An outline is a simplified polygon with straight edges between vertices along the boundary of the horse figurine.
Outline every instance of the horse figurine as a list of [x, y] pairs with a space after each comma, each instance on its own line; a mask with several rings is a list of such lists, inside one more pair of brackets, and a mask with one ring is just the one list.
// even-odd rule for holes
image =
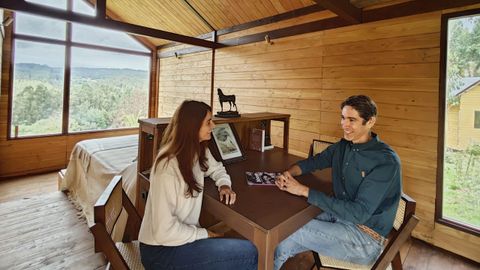
[[223, 113], [223, 102], [228, 102], [230, 106], [229, 112], [230, 111], [232, 110], [232, 102], [236, 112], [237, 110], [238, 112], [237, 107], [235, 102], [236, 98], [235, 95], [225, 95], [219, 87], [217, 90], [219, 98], [219, 101], [221, 105], [221, 110]]

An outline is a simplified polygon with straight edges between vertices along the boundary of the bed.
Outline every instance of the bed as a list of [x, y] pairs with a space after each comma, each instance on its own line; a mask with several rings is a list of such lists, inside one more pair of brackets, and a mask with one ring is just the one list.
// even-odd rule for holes
[[[115, 137], [85, 140], [77, 143], [73, 148], [68, 165], [63, 178], [59, 183], [59, 188], [64, 191], [68, 191], [70, 200], [81, 210], [89, 226], [93, 225], [93, 207], [96, 201], [111, 180], [116, 175], [122, 175], [123, 187], [132, 202], [135, 203], [136, 191], [137, 160], [138, 150], [138, 135], [128, 135]], [[117, 240], [123, 232], [126, 222], [126, 214], [122, 213], [119, 222], [119, 226], [114, 234]]]

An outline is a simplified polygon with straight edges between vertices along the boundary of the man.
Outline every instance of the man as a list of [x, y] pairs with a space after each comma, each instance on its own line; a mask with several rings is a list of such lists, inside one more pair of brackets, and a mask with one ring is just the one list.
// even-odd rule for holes
[[[344, 132], [343, 139], [316, 155], [293, 165], [276, 180], [276, 185], [282, 190], [297, 195], [307, 197], [309, 203], [323, 209], [322, 213], [280, 243], [275, 251], [275, 269], [279, 269], [288, 258], [303, 251], [312, 250], [322, 255], [336, 258], [354, 263], [368, 265], [374, 262], [381, 252], [385, 243], [385, 238], [392, 228], [401, 193], [401, 172], [400, 161], [396, 153], [386, 144], [381, 141], [376, 134], [371, 131], [376, 121], [377, 109], [373, 100], [363, 95], [348, 97], [341, 105], [342, 114], [341, 123]], [[328, 167], [332, 167], [333, 196], [311, 189], [300, 183], [293, 177]]]

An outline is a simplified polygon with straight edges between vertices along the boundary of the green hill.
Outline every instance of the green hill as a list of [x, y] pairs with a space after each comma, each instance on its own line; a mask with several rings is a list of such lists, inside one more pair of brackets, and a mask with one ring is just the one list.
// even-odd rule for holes
[[[102, 68], [72, 68], [72, 76], [77, 79], [84, 79], [103, 80], [124, 78], [146, 80], [148, 73], [148, 71], [130, 69]], [[25, 80], [32, 80], [53, 82], [62, 80], [64, 72], [63, 68], [49, 67], [51, 66], [28, 63], [20, 63], [15, 65], [15, 75], [16, 79]]]

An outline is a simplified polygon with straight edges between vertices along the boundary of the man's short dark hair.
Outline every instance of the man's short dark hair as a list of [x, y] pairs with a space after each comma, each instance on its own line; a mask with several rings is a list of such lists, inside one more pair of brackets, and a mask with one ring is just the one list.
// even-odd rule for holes
[[346, 99], [346, 100], [342, 102], [341, 107], [342, 110], [345, 106], [350, 106], [354, 108], [364, 120], [363, 123], [364, 124], [373, 117], [377, 115], [377, 108], [375, 103], [370, 97], [363, 95], [354, 95], [356, 96], [351, 96]]

